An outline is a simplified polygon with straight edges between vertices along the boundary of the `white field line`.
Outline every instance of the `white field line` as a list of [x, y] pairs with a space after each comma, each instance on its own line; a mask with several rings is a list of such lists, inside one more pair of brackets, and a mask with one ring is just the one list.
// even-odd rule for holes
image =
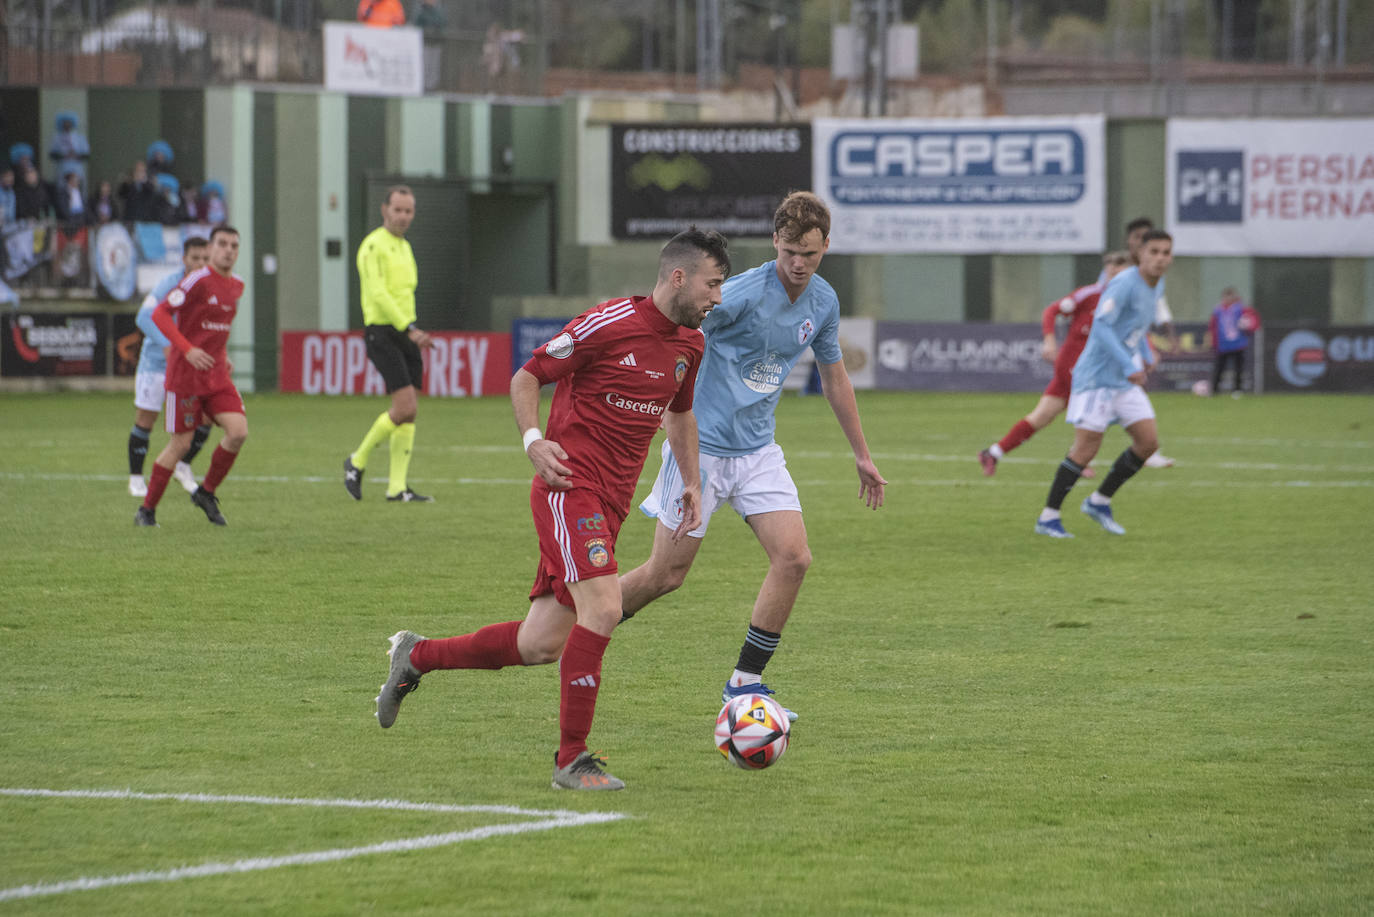
[[184, 879], [253, 872], [284, 867], [332, 862], [370, 855], [428, 849], [473, 840], [545, 830], [610, 822], [630, 817], [620, 812], [582, 813], [560, 810], [534, 810], [503, 806], [474, 805], [470, 806], [408, 802], [400, 800], [368, 800], [285, 798], [254, 796], [219, 796], [200, 794], [156, 794], [119, 790], [58, 790], [19, 788], [0, 788], [0, 795], [19, 797], [98, 799], [370, 809], [435, 813], [483, 813], [533, 817], [541, 820], [489, 825], [467, 830], [408, 838], [349, 848], [338, 848], [280, 856], [247, 858], [228, 862], [212, 862], [163, 870], [152, 870], [107, 876], [85, 876], [61, 882], [40, 882], [0, 890], [0, 902], [126, 885], [178, 881]]

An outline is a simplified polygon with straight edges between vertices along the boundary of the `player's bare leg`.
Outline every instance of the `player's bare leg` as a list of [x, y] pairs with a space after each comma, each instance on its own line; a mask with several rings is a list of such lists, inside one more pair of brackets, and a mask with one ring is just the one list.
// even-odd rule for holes
[[[985, 476], [990, 476], [995, 473], [997, 463], [1010, 451], [1023, 443], [1036, 433], [1048, 426], [1067, 407], [1067, 400], [1053, 395], [1042, 395], [1033, 410], [1014, 426], [1003, 439], [980, 452], [978, 457]], [[1095, 477], [1091, 467], [1085, 467], [1081, 476], [1087, 478]]]
[[659, 521], [656, 525], [654, 540], [650, 556], [645, 562], [620, 578], [622, 609], [622, 620], [627, 619], [655, 600], [677, 589], [683, 584], [704, 539], [685, 536], [674, 542], [672, 530]]

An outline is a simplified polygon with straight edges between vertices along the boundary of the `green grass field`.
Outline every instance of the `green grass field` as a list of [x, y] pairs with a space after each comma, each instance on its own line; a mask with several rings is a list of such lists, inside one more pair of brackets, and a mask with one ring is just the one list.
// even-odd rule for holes
[[[864, 510], [844, 440], [821, 398], [785, 397], [778, 432], [801, 490], [815, 561], [767, 679], [801, 716], [784, 760], [762, 774], [732, 769], [711, 746], [710, 729], [764, 569], [763, 553], [733, 513], [718, 515], [688, 583], [619, 630], [608, 651], [592, 746], [607, 751], [624, 793], [555, 793], [548, 783], [557, 734], [557, 667], [429, 674], [387, 732], [372, 717], [389, 635], [402, 627], [440, 637], [523, 616], [536, 554], [527, 501], [529, 470], [505, 399], [423, 401], [411, 482], [436, 505], [387, 505], [384, 448], [374, 455], [362, 504], [346, 498], [339, 466], [385, 401], [269, 395], [249, 397], [250, 442], [220, 494], [229, 528], [212, 528], [174, 483], [159, 510], [160, 530], [135, 530], [123, 455], [133, 410], [127, 395], [0, 395], [0, 824], [0, 914], [332, 914], [1370, 914], [1374, 880], [1374, 400], [1354, 397], [1155, 398], [1163, 445], [1179, 466], [1141, 472], [1114, 502], [1127, 537], [1108, 536], [1076, 511], [1091, 484], [1081, 481], [1064, 506], [1072, 542], [1035, 537], [1030, 530], [1071, 432], [1061, 424], [1041, 433], [984, 480], [973, 456], [1034, 404], [1035, 396], [863, 393], [860, 406], [877, 464], [891, 482], [883, 510]], [[616, 551], [625, 569], [646, 557], [653, 526], [634, 512]], [[1125, 442], [1113, 431], [1098, 462], [1103, 471]], [[366, 800], [404, 800], [418, 806], [348, 806]]]

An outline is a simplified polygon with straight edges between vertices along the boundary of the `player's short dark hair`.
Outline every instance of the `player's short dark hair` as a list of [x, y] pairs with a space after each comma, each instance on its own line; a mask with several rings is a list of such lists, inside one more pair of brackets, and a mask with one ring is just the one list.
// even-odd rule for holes
[[196, 236], [190, 236], [183, 242], [183, 249], [191, 249], [207, 247], [210, 241], [207, 238]]
[[1142, 239], [1142, 245], [1154, 240], [1167, 240], [1172, 242], [1172, 236], [1166, 231], [1162, 229], [1152, 229], [1144, 235]]
[[209, 241], [212, 242], [217, 235], [223, 233], [236, 235], [240, 235], [239, 231], [233, 226], [226, 224], [221, 224], [214, 227], [211, 231]]
[[819, 230], [823, 240], [828, 239], [830, 228], [830, 212], [822, 200], [810, 191], [792, 191], [783, 200], [774, 214], [774, 227], [779, 238], [786, 241], [795, 241], [800, 239], [813, 229]]
[[1126, 251], [1122, 250], [1117, 250], [1106, 253], [1103, 257], [1103, 266], [1127, 265], [1131, 264], [1130, 254]]
[[392, 186], [387, 189], [383, 205], [389, 205], [393, 195], [398, 194], [402, 194], [414, 197], [414, 193], [409, 186], [401, 184]]
[[731, 269], [727, 239], [720, 233], [713, 230], [701, 230], [694, 225], [672, 237], [661, 250], [659, 262], [659, 276], [664, 279], [675, 269], [680, 267], [690, 271], [696, 269], [696, 263], [702, 255], [710, 257], [728, 278]]
[[1147, 230], [1154, 230], [1154, 223], [1150, 218], [1142, 216], [1134, 219], [1126, 224], [1126, 233], [1128, 236], [1137, 230], [1143, 228]]

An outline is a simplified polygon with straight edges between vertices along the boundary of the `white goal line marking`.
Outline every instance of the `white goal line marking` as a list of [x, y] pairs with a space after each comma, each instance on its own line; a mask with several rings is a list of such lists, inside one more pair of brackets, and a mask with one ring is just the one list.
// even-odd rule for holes
[[611, 822], [630, 817], [624, 813], [608, 812], [581, 813], [563, 810], [534, 810], [506, 806], [418, 803], [399, 800], [369, 800], [286, 798], [242, 795], [175, 794], [145, 793], [123, 790], [57, 790], [33, 788], [0, 788], [0, 796], [25, 797], [98, 799], [370, 809], [435, 813], [482, 813], [534, 817], [542, 820], [489, 825], [467, 830], [421, 836], [347, 848], [339, 848], [279, 856], [246, 858], [228, 862], [212, 862], [163, 870], [152, 870], [107, 876], [85, 876], [61, 882], [40, 882], [0, 890], [0, 902], [126, 885], [178, 881], [184, 879], [253, 872], [289, 866], [334, 862], [363, 856], [428, 849], [474, 840], [538, 831]]

